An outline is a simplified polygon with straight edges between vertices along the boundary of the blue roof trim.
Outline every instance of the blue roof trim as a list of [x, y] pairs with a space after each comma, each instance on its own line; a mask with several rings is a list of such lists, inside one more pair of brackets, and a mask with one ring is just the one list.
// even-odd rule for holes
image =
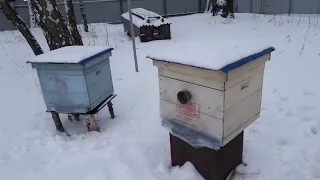
[[84, 64], [94, 59], [107, 53], [113, 51], [111, 50], [115, 50], [112, 48], [110, 48], [94, 55], [79, 62], [79, 63], [83, 65]]
[[270, 47], [260, 52], [249, 56], [241, 59], [235, 62], [225, 66], [223, 68], [219, 69], [224, 72], [228, 72], [241, 66], [252, 61], [257, 59], [258, 58], [270, 53], [274, 51], [275, 49], [274, 47]]

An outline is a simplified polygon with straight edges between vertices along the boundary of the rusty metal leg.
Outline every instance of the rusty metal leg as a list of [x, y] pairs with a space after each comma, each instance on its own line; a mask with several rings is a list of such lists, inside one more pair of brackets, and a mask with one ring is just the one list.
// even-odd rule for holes
[[51, 112], [51, 114], [55, 124], [57, 130], [61, 132], [65, 132], [65, 130], [62, 124], [58, 113], [56, 112]]
[[110, 101], [107, 103], [111, 117], [113, 120], [115, 117], [113, 107], [113, 105], [111, 101]]

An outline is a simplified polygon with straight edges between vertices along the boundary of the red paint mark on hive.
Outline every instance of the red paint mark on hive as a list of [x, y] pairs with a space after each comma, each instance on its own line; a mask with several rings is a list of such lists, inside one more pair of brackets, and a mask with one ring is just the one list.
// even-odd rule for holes
[[197, 104], [193, 102], [189, 102], [186, 104], [177, 104], [176, 107], [176, 114], [178, 119], [183, 119], [189, 121], [195, 119], [200, 119], [200, 105]]

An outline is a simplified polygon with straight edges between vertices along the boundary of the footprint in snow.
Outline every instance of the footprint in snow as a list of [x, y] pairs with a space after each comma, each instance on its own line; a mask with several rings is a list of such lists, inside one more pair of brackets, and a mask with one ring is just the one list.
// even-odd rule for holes
[[279, 138], [276, 140], [276, 144], [281, 146], [285, 146], [288, 145], [289, 142], [287, 142], [289, 141], [283, 138]]
[[282, 101], [288, 101], [290, 99], [287, 97], [280, 96], [279, 99]]
[[315, 161], [319, 166], [320, 164], [320, 153], [318, 151], [318, 153], [315, 157]]
[[41, 116], [42, 114], [42, 112], [38, 112], [34, 113], [34, 116]]
[[308, 90], [304, 90], [303, 93], [303, 95], [308, 96], [313, 96], [315, 94], [313, 92]]
[[292, 112], [292, 111], [288, 110], [285, 115], [288, 117], [292, 117], [296, 115]]
[[314, 178], [319, 179], [320, 179], [320, 171], [319, 170], [320, 166], [318, 165], [313, 165], [315, 166], [311, 167], [311, 173]]
[[307, 117], [303, 116], [305, 117], [300, 117], [300, 120], [308, 122], [312, 121], [314, 119], [311, 117]]
[[311, 111], [315, 109], [317, 109], [313, 106], [309, 106], [305, 105], [307, 106], [299, 106], [297, 109], [297, 110], [302, 111]]
[[[320, 126], [319, 125], [315, 125], [310, 128], [311, 132], [315, 135], [319, 133], [320, 129]], [[320, 164], [320, 161], [319, 162]]]

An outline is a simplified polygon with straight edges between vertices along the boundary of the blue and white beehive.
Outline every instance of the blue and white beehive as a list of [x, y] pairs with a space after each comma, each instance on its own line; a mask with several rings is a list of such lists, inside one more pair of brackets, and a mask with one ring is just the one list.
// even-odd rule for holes
[[85, 114], [91, 111], [106, 100], [114, 92], [111, 72], [109, 58], [113, 49], [108, 47], [84, 46], [68, 46], [42, 54], [29, 61], [32, 65], [37, 71], [44, 101], [49, 112], [66, 113], [74, 113]]
[[168, 128], [172, 133], [195, 146], [200, 147], [218, 148], [224, 146], [239, 134], [247, 127], [260, 117], [263, 80], [265, 65], [266, 61], [270, 60], [271, 54], [275, 49], [259, 39], [255, 39], [251, 42], [247, 39], [241, 40], [229, 39], [223, 39], [220, 43], [218, 39], [214, 42], [180, 42], [158, 52], [151, 53], [148, 57], [153, 59], [154, 66], [158, 67], [159, 77], [160, 99], [161, 118], [164, 126]]

